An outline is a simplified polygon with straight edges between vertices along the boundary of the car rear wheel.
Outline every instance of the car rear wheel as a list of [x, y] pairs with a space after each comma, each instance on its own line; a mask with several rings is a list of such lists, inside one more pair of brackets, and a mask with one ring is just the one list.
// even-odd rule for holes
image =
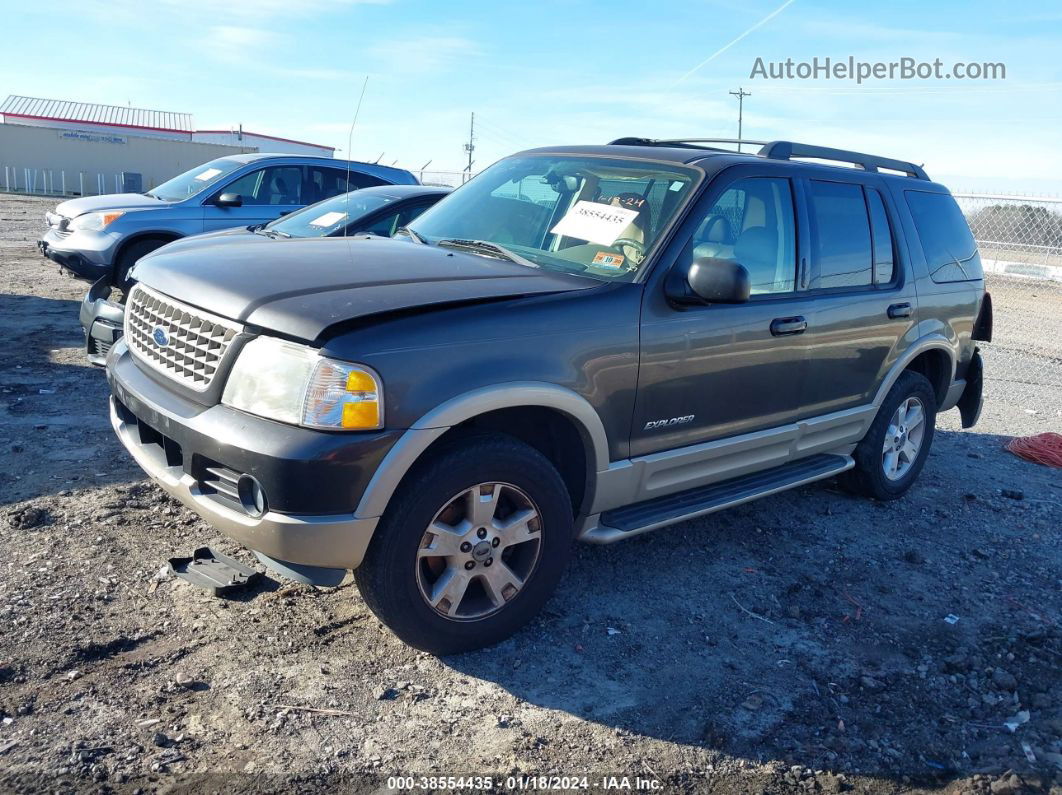
[[884, 400], [870, 429], [853, 454], [856, 466], [841, 476], [840, 481], [849, 491], [883, 501], [896, 499], [904, 495], [915, 482], [926, 460], [933, 440], [937, 405], [935, 393], [929, 381], [921, 374], [907, 370], [900, 376]]
[[447, 446], [408, 477], [391, 501], [355, 578], [364, 600], [377, 617], [408, 645], [436, 654], [458, 653], [490, 645], [508, 637], [532, 619], [554, 590], [568, 561], [573, 538], [573, 518], [570, 497], [558, 472], [541, 453], [513, 438], [497, 435], [470, 437]]

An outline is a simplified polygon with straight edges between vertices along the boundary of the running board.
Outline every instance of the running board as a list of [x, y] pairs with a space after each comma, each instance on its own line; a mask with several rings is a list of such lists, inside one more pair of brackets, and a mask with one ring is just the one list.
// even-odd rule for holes
[[601, 514], [598, 523], [582, 534], [580, 539], [593, 543], [608, 543], [672, 524], [711, 513], [769, 495], [833, 476], [852, 468], [855, 462], [849, 455], [819, 454], [777, 467], [649, 500], [609, 511]]

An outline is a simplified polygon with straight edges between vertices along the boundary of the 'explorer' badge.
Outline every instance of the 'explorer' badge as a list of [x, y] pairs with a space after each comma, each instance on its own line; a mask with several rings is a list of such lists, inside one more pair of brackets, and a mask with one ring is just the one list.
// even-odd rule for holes
[[152, 332], [152, 340], [160, 347], [167, 347], [170, 343], [170, 338], [166, 329], [161, 326], [156, 326]]

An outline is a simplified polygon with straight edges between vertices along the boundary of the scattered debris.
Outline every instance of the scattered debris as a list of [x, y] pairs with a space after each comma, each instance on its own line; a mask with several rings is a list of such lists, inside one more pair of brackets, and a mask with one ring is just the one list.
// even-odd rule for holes
[[955, 625], [960, 621], [960, 617], [953, 614], [949, 614], [943, 618], [945, 622], [951, 625]]
[[195, 586], [209, 591], [216, 597], [237, 589], [241, 589], [253, 583], [261, 577], [261, 573], [227, 556], [216, 552], [207, 546], [195, 549], [191, 558], [171, 558], [168, 563], [173, 574]]
[[1016, 732], [1019, 727], [1029, 722], [1030, 718], [1030, 712], [1025, 710], [1018, 712], [1012, 717], [1004, 721], [1004, 725], [1011, 733]]

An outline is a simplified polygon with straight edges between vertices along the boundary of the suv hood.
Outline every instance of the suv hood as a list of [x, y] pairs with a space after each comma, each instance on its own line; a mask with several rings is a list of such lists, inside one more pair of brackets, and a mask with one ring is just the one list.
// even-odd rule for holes
[[308, 341], [317, 340], [328, 327], [345, 321], [409, 308], [593, 288], [603, 284], [591, 278], [529, 268], [515, 263], [442, 248], [386, 238], [355, 237], [275, 240], [268, 247], [260, 244], [267, 239], [257, 235], [189, 238], [137, 261], [136, 278], [156, 291], [218, 315]]
[[167, 207], [170, 203], [141, 194], [133, 193], [121, 193], [77, 198], [60, 203], [57, 207], [55, 212], [59, 215], [69, 218], [73, 218], [85, 213], [94, 211], [113, 210], [150, 207], [155, 208]]

